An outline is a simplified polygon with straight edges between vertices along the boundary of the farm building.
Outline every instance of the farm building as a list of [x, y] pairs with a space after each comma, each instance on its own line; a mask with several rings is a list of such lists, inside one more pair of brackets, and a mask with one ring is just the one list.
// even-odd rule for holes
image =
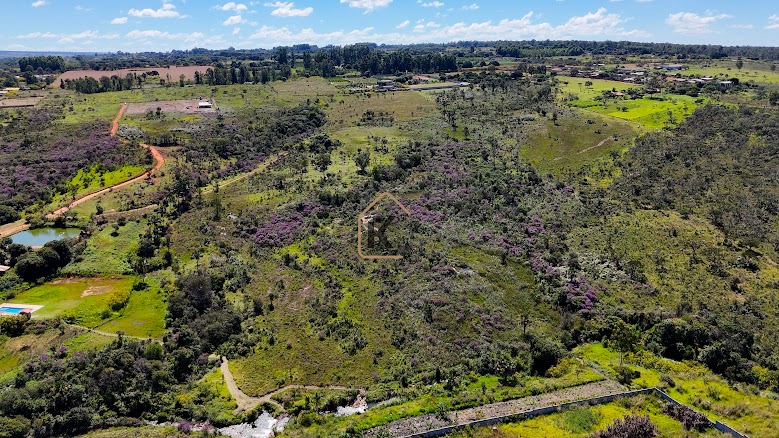
[[213, 106], [211, 102], [207, 101], [201, 101], [199, 102], [198, 103], [198, 108], [200, 109], [204, 109], [213, 108]]
[[662, 70], [663, 69], [667, 71], [675, 71], [682, 70], [684, 66], [680, 64], [666, 64], [662, 66]]
[[7, 271], [11, 269], [9, 266], [1, 265], [0, 266], [0, 276], [3, 276]]

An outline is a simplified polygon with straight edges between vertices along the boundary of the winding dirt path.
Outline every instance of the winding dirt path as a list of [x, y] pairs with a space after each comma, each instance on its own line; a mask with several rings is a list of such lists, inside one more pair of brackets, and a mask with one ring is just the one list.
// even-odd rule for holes
[[554, 161], [560, 160], [568, 156], [575, 155], [579, 155], [601, 146], [611, 139], [611, 137], [607, 137], [596, 145], [586, 148], [573, 154], [570, 154], [566, 156], [557, 157], [552, 160]]
[[[154, 167], [150, 170], [130, 179], [93, 193], [84, 196], [78, 199], [73, 201], [66, 206], [56, 210], [46, 217], [50, 219], [61, 215], [67, 212], [74, 207], [96, 197], [114, 190], [143, 180], [148, 176], [156, 172], [164, 165], [165, 161], [163, 156], [159, 149], [146, 144], [139, 144], [150, 151], [155, 161]], [[116, 116], [112, 122], [112, 126], [109, 133], [114, 138], [118, 130], [118, 123], [127, 108], [127, 103], [122, 103]]]
[[363, 388], [351, 388], [346, 386], [332, 385], [325, 386], [303, 385], [288, 385], [259, 397], [254, 397], [246, 395], [237, 385], [233, 376], [229, 368], [229, 361], [224, 357], [220, 368], [229, 392], [236, 401], [238, 407], [235, 412], [251, 410], [264, 403], [272, 404], [282, 409], [282, 406], [273, 399], [274, 396], [287, 390], [292, 389], [323, 390], [343, 390], [358, 389], [362, 392]]
[[[124, 181], [90, 194], [85, 195], [56, 210], [51, 213], [46, 215], [46, 218], [53, 219], [67, 212], [76, 206], [89, 200], [118, 188], [126, 186], [143, 180], [148, 176], [156, 172], [163, 166], [165, 162], [163, 154], [156, 148], [145, 144], [141, 144], [142, 147], [150, 150], [155, 161], [155, 164], [152, 169], [128, 180]], [[6, 224], [0, 227], [0, 239], [25, 230], [29, 228], [29, 224], [25, 223], [23, 219], [10, 224]], [[123, 103], [113, 121], [109, 133], [112, 137], [116, 136], [119, 121], [127, 108], [127, 104]]]

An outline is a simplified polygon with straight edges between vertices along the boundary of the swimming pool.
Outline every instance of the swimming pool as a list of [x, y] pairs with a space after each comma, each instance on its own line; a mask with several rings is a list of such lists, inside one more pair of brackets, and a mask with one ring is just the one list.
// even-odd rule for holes
[[4, 307], [0, 307], [0, 314], [4, 313], [13, 314], [19, 314], [25, 309], [22, 307], [14, 307], [2, 306]]

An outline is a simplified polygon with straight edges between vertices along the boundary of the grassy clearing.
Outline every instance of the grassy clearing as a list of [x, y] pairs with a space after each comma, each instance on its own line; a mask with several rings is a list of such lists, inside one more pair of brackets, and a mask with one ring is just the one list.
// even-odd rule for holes
[[[550, 120], [542, 119], [530, 134], [529, 140], [522, 145], [520, 156], [541, 171], [559, 175], [576, 172], [586, 165], [598, 160], [607, 159], [611, 153], [620, 153], [632, 145], [633, 139], [637, 134], [636, 129], [629, 123], [600, 115], [576, 110], [561, 112], [556, 123]], [[613, 174], [600, 175], [599, 179], [613, 179]], [[588, 119], [594, 123], [588, 124]]]
[[[764, 397], [747, 386], [733, 387], [727, 382], [704, 367], [693, 362], [678, 362], [657, 357], [645, 351], [625, 355], [625, 363], [632, 369], [640, 373], [640, 377], [634, 380], [633, 384], [638, 387], [660, 387], [673, 398], [704, 413], [712, 420], [719, 420], [750, 436], [773, 436], [779, 425], [779, 401]], [[589, 344], [576, 349], [575, 353], [587, 362], [612, 375], [620, 362], [618, 353], [606, 348], [601, 344]], [[671, 377], [674, 383], [673, 388], [660, 380], [663, 374]]]
[[65, 278], [30, 289], [20, 293], [8, 302], [38, 305], [44, 306], [33, 314], [33, 319], [62, 317], [73, 323], [88, 327], [95, 327], [105, 320], [115, 316], [109, 307], [110, 302], [130, 293], [132, 281], [130, 277], [113, 276], [109, 277], [79, 278]]
[[105, 225], [88, 238], [84, 252], [73, 262], [62, 269], [62, 273], [68, 275], [124, 274], [132, 274], [133, 270], [128, 261], [127, 256], [136, 250], [140, 233], [144, 232], [146, 225], [146, 221], [140, 220], [138, 221], [129, 221], [123, 226], [118, 229], [118, 235], [113, 236], [114, 230], [112, 226]]
[[770, 64], [745, 60], [744, 65], [742, 69], [737, 69], [735, 61], [722, 60], [706, 64], [698, 65], [693, 65], [681, 72], [684, 76], [693, 75], [708, 76], [723, 80], [727, 78], [738, 78], [741, 82], [752, 81], [759, 84], [779, 84], [779, 71], [770, 71]]
[[193, 436], [187, 433], [179, 432], [176, 428], [169, 426], [147, 426], [135, 428], [122, 427], [98, 430], [92, 431], [78, 437], [87, 438], [181, 438]]
[[[620, 98], [611, 98], [600, 101], [594, 99], [601, 96], [603, 91], [621, 91], [637, 87], [619, 82], [595, 79], [573, 78], [566, 78], [567, 84], [561, 80], [560, 88], [563, 98], [569, 101], [572, 106], [622, 119], [636, 124], [636, 128], [659, 129], [669, 124], [676, 124], [692, 113], [696, 107], [705, 101], [701, 98], [694, 98], [689, 96], [660, 94], [638, 99]], [[593, 85], [588, 87], [583, 85], [585, 81], [590, 81]]]
[[166, 307], [165, 296], [161, 289], [159, 280], [148, 276], [145, 281], [149, 286], [145, 289], [133, 291], [127, 304], [119, 313], [117, 317], [98, 327], [99, 330], [112, 333], [121, 331], [128, 335], [140, 337], [150, 337], [160, 339], [165, 329], [165, 317]]

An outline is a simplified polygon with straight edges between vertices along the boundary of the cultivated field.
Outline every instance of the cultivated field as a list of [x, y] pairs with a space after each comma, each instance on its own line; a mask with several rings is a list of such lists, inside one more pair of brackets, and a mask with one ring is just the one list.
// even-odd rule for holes
[[196, 72], [205, 73], [210, 66], [174, 66], [169, 68], [161, 67], [155, 67], [137, 68], [113, 70], [74, 70], [65, 72], [59, 76], [52, 86], [58, 85], [60, 80], [81, 78], [86, 76], [98, 79], [104, 76], [110, 77], [114, 75], [124, 78], [129, 73], [139, 74], [155, 71], [159, 73], [159, 77], [165, 79], [169, 76], [171, 81], [179, 81], [180, 75], [184, 74], [186, 80], [193, 81]]
[[28, 107], [34, 106], [44, 98], [42, 97], [26, 97], [22, 98], [16, 98], [0, 99], [0, 108]]

